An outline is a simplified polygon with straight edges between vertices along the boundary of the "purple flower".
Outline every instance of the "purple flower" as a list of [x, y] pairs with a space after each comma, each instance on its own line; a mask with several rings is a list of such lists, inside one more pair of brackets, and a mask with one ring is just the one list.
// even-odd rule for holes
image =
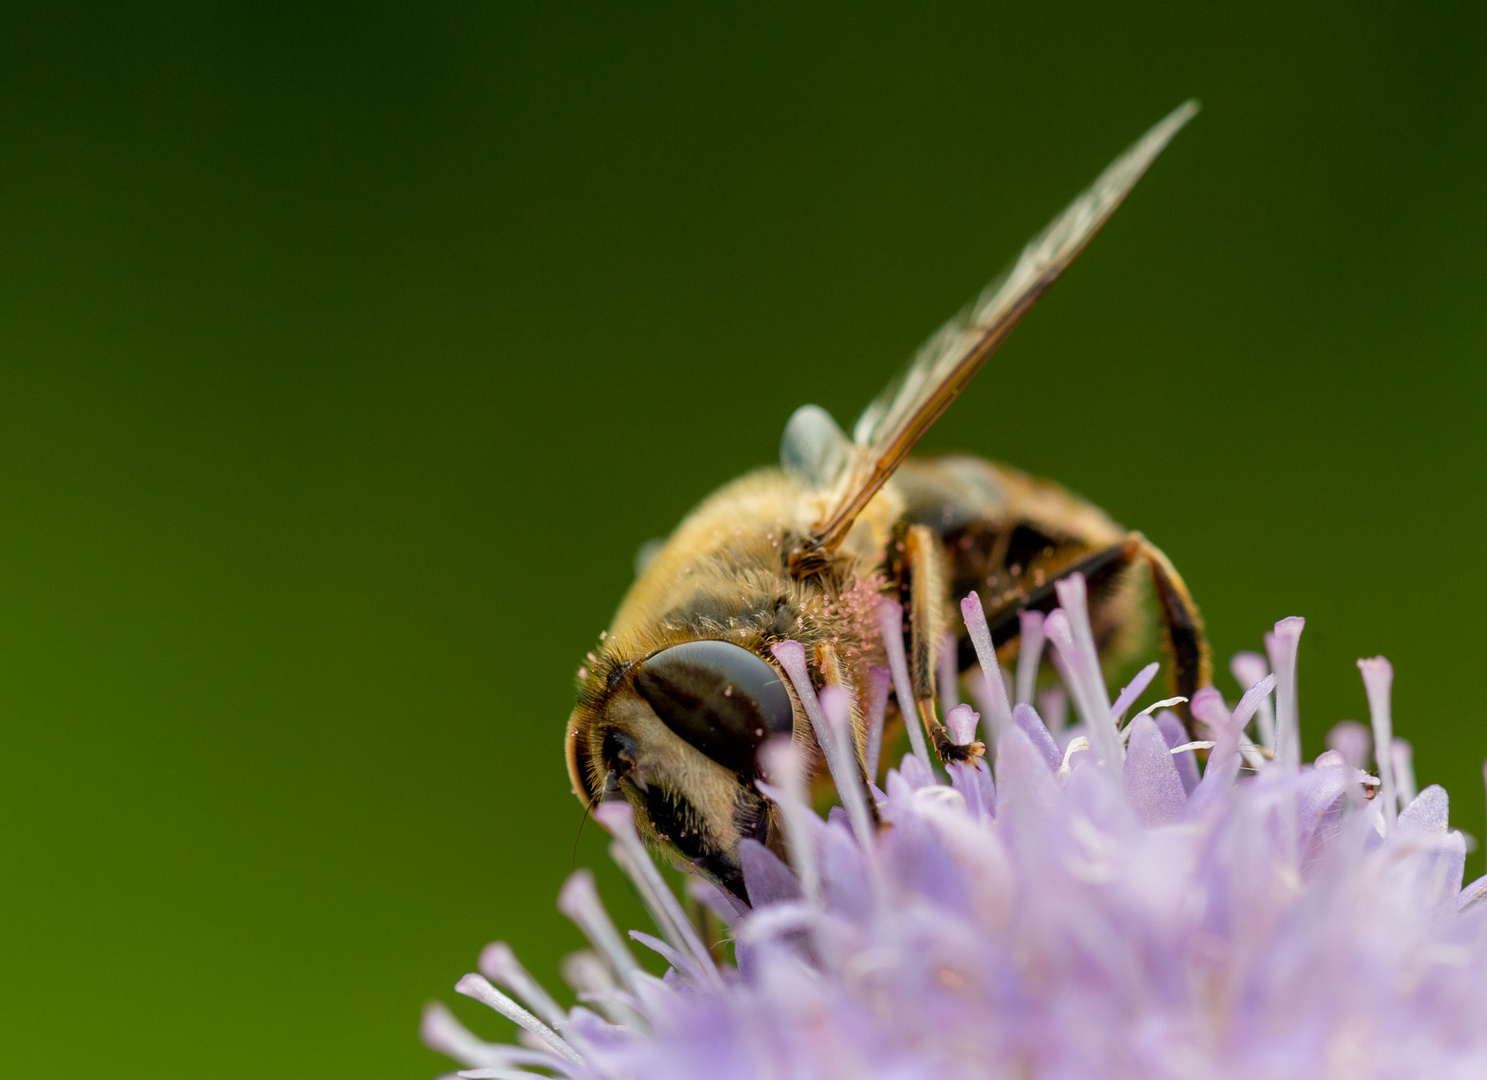
[[[1448, 826], [1447, 794], [1436, 785], [1416, 794], [1407, 746], [1391, 734], [1389, 662], [1361, 660], [1373, 728], [1339, 727], [1316, 762], [1301, 763], [1294, 659], [1303, 621], [1284, 619], [1267, 639], [1268, 658], [1240, 653], [1231, 668], [1246, 692], [1234, 708], [1206, 689], [1190, 705], [1210, 737], [1193, 743], [1165, 701], [1124, 720], [1155, 672], [1148, 668], [1111, 702], [1090, 637], [1081, 579], [1059, 583], [1060, 606], [1040, 625], [1079, 723], [1056, 737], [1029, 703], [1032, 676], [1019, 664], [1014, 708], [993, 654], [983, 650], [982, 736], [995, 758], [952, 767], [945, 785], [916, 751], [873, 792], [884, 827], [875, 831], [862, 804], [823, 820], [808, 808], [799, 763], [788, 746], [766, 746], [764, 792], [783, 811], [791, 865], [749, 840], [741, 853], [752, 910], [697, 880], [688, 887], [730, 926], [737, 966], [717, 964], [640, 843], [626, 803], [605, 804], [596, 813], [656, 921], [660, 936], [630, 933], [670, 965], [664, 979], [645, 973], [609, 919], [585, 870], [570, 877], [558, 902], [594, 945], [564, 967], [581, 1004], [565, 1011], [528, 975], [505, 944], [491, 945], [456, 988], [521, 1024], [521, 1046], [477, 1039], [437, 1003], [424, 1013], [424, 1041], [468, 1066], [461, 1077], [684, 1078], [1190, 1078], [1474, 1078], [1487, 1077], [1487, 878], [1461, 888], [1466, 839]], [[845, 767], [847, 699], [838, 690], [815, 695], [785, 646], [780, 653], [832, 767]], [[945, 718], [954, 740], [973, 742], [979, 715], [956, 703]], [[983, 645], [980, 605], [963, 606], [974, 644]], [[1209, 750], [1201, 775], [1194, 750]]]

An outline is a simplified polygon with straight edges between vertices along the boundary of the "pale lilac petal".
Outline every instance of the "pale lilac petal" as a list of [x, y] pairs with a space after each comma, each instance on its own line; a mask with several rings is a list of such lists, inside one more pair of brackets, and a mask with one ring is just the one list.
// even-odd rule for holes
[[885, 598], [879, 602], [877, 609], [877, 622], [889, 664], [899, 709], [913, 753], [929, 768], [928, 746], [913, 695], [903, 640], [902, 618], [903, 612], [902, 605], [896, 600]]
[[[584, 1003], [561, 1016], [503, 945], [486, 950], [481, 966], [535, 1008], [530, 1013], [478, 975], [459, 987], [517, 1021], [540, 1050], [487, 1043], [435, 1009], [425, 1015], [426, 1039], [486, 1076], [506, 1080], [528, 1070], [573, 1080], [748, 1080], [765, 1075], [800, 1080], [968, 1080], [1007, 1076], [1312, 1080], [1317, 1077], [1487, 1077], [1487, 877], [1461, 888], [1467, 838], [1450, 827], [1448, 797], [1434, 785], [1407, 801], [1386, 829], [1382, 785], [1333, 748], [1311, 765], [1277, 766], [1243, 735], [1252, 720], [1263, 737], [1266, 696], [1293, 680], [1276, 722], [1287, 731], [1295, 720], [1294, 665], [1283, 626], [1270, 642], [1277, 674], [1251, 678], [1233, 711], [1213, 688], [1195, 695], [1193, 710], [1215, 733], [1201, 779], [1185, 728], [1171, 712], [1138, 713], [1126, 729], [1121, 772], [1098, 765], [1080, 728], [1067, 733], [1067, 754], [1026, 704], [1015, 707], [994, 759], [949, 764], [946, 787], [913, 752], [872, 793], [883, 827], [860, 836], [842, 806], [822, 820], [807, 802], [801, 751], [783, 738], [760, 754], [771, 841], [781, 827], [791, 866], [751, 839], [738, 850], [753, 908], [743, 909], [716, 890], [688, 889], [732, 918], [734, 962], [709, 973], [667, 924], [681, 916], [636, 863], [628, 805], [600, 809], [600, 821], [617, 836], [612, 850], [662, 927], [660, 936], [634, 935], [672, 966], [663, 978], [631, 969], [624, 984], [590, 952], [564, 966]], [[601, 949], [609, 926], [589, 879], [576, 876], [564, 890], [563, 904]], [[1069, 627], [1053, 617], [1056, 665], [1076, 688], [1090, 666]], [[848, 702], [841, 691], [820, 694], [824, 737], [838, 738]], [[954, 705], [945, 718], [953, 738], [973, 738], [976, 723], [968, 707]], [[1394, 753], [1397, 794], [1408, 790]]]
[[1398, 813], [1397, 791], [1394, 778], [1393, 757], [1389, 751], [1393, 742], [1391, 707], [1390, 699], [1393, 675], [1392, 667], [1384, 656], [1358, 660], [1369, 702], [1374, 746], [1381, 751], [1376, 755], [1381, 785], [1380, 795], [1382, 811], [1387, 824], [1392, 825]]
[[[1258, 652], [1237, 652], [1231, 657], [1230, 670], [1242, 692], [1249, 689], [1269, 674], [1269, 666], [1265, 657]], [[1268, 698], [1260, 705], [1256, 718], [1256, 727], [1261, 745], [1272, 752], [1275, 747], [1275, 713]]]
[[1297, 695], [1296, 663], [1299, 640], [1305, 624], [1304, 618], [1294, 616], [1276, 622], [1274, 632], [1265, 638], [1271, 669], [1276, 677], [1276, 731], [1275, 752], [1277, 765], [1292, 772], [1300, 766], [1300, 734]]
[[1004, 819], [1010, 806], [1027, 819], [1048, 814], [1057, 801], [1057, 792], [1047, 759], [1020, 727], [1015, 726], [1004, 735], [998, 748], [995, 770], [997, 793], [997, 818]]
[[1304, 849], [1328, 816], [1339, 807], [1351, 784], [1356, 792], [1361, 775], [1358, 770], [1340, 761], [1336, 764], [1322, 765], [1303, 773], [1296, 801], [1298, 849]]
[[1111, 708], [1111, 714], [1117, 725], [1122, 721], [1129, 710], [1146, 690], [1159, 670], [1159, 665], [1154, 662], [1145, 666], [1122, 690]]
[[815, 847], [815, 828], [817, 820], [807, 804], [804, 771], [799, 752], [788, 737], [780, 736], [768, 740], [760, 750], [760, 761], [769, 780], [755, 782], [760, 791], [776, 805], [782, 818], [792, 866], [807, 900], [814, 904], [820, 903], [820, 889], [818, 859]]
[[910, 790], [936, 786], [938, 782], [930, 768], [914, 754], [908, 754], [901, 762], [897, 771], [890, 770], [890, 780], [898, 780]]
[[478, 966], [482, 974], [494, 983], [505, 988], [545, 1023], [561, 1032], [566, 1024], [566, 1013], [519, 961], [514, 951], [507, 943], [498, 941], [488, 944], [480, 955]]
[[880, 761], [888, 692], [892, 673], [886, 668], [872, 665], [869, 669], [868, 682], [868, 700], [866, 713], [868, 726], [866, 749], [866, 771], [870, 780], [876, 781], [880, 774]]
[[851, 698], [845, 687], [829, 686], [822, 690], [820, 702], [826, 732], [833, 748], [827, 762], [836, 762], [832, 773], [845, 811], [859, 842], [866, 846], [871, 844], [874, 826], [869, 807], [871, 796], [856, 755], [851, 726]]
[[559, 893], [557, 904], [558, 910], [577, 925], [609, 967], [612, 974], [625, 986], [633, 986], [633, 978], [641, 971], [638, 962], [623, 941], [599, 898], [592, 872], [581, 867], [569, 876]]
[[1458, 911], [1464, 911], [1469, 907], [1487, 898], [1487, 874], [1464, 887], [1458, 895]]
[[1044, 639], [1043, 627], [1044, 615], [1036, 610], [1025, 610], [1019, 613], [1020, 630], [1016, 682], [1016, 704], [1032, 705], [1035, 695], [1039, 663], [1042, 654]]
[[455, 986], [457, 992], [481, 1002], [519, 1025], [545, 1044], [560, 1057], [578, 1065], [583, 1064], [583, 1059], [567, 1041], [540, 1020], [497, 989], [483, 976], [471, 973], [462, 977]]
[[748, 906], [739, 901], [733, 894], [724, 890], [701, 878], [689, 877], [685, 883], [687, 892], [690, 897], [717, 916], [724, 925], [731, 928], [749, 911]]
[[987, 714], [987, 742], [994, 747], [1001, 734], [1011, 722], [1011, 709], [1001, 667], [997, 659], [981, 600], [979, 594], [972, 590], [960, 603], [960, 610], [980, 666], [984, 691], [983, 707]]
[[864, 778], [860, 772], [850, 734], [850, 698], [844, 688], [835, 686], [824, 687], [819, 698], [812, 683], [803, 648], [797, 641], [788, 640], [773, 645], [771, 651], [789, 678], [806, 713], [839, 795], [861, 839], [866, 842], [872, 830]]
[[956, 705], [960, 704], [959, 693], [958, 639], [954, 632], [947, 630], [942, 635], [936, 651], [937, 680], [942, 712], [948, 714]]
[[1219, 691], [1212, 687], [1203, 687], [1195, 693], [1189, 707], [1194, 717], [1206, 725], [1213, 733], [1215, 737], [1230, 723], [1232, 713], [1225, 704]]
[[1062, 762], [1063, 755], [1055, 741], [1038, 714], [1033, 708], [1020, 702], [1013, 710], [1013, 724], [1026, 735], [1035, 749], [1044, 759], [1051, 770], [1056, 771]]
[[1186, 793], [1169, 749], [1155, 721], [1145, 715], [1133, 721], [1124, 766], [1124, 776], [1127, 794], [1138, 817], [1148, 828], [1166, 824], [1178, 818], [1186, 802]]
[[1068, 695], [1060, 684], [1050, 686], [1037, 694], [1037, 711], [1052, 735], [1057, 737], [1068, 727]]
[[954, 743], [961, 746], [969, 745], [974, 739], [976, 726], [980, 718], [979, 714], [973, 711], [969, 705], [959, 704], [950, 710], [946, 717], [945, 723], [949, 736]]
[[1067, 684], [1077, 709], [1088, 728], [1092, 748], [1097, 760], [1113, 768], [1121, 762], [1124, 752], [1115, 723], [1111, 717], [1110, 699], [1103, 679], [1085, 604], [1085, 583], [1082, 574], [1074, 573], [1056, 582], [1055, 587], [1061, 606], [1045, 619], [1044, 629], [1049, 641], [1053, 643], [1069, 677]]
[[1392, 763], [1399, 804], [1402, 808], [1412, 801], [1417, 796], [1417, 790], [1413, 762], [1413, 748], [1409, 742], [1396, 736], [1392, 743]]
[[420, 1027], [421, 1041], [430, 1048], [468, 1066], [510, 1067], [516, 1065], [535, 1065], [567, 1073], [567, 1061], [548, 1051], [487, 1042], [470, 1032], [443, 1003], [430, 1002], [423, 1011]]
[[1326, 737], [1326, 745], [1337, 752], [1347, 764], [1357, 769], [1365, 769], [1369, 763], [1372, 755], [1372, 736], [1367, 727], [1357, 721], [1345, 720], [1333, 726]]
[[[1164, 710], [1155, 714], [1154, 718], [1162, 734], [1169, 751], [1174, 747], [1185, 745], [1189, 740], [1188, 732], [1176, 714], [1170, 711]], [[1199, 780], [1199, 771], [1195, 751], [1185, 750], [1179, 753], [1171, 755], [1186, 794], [1191, 794]]]
[[988, 820], [995, 816], [996, 796], [992, 773], [983, 758], [967, 763], [950, 763], [947, 767], [953, 789], [959, 793], [965, 801], [968, 813], [978, 820]]
[[594, 811], [594, 819], [615, 838], [611, 856], [632, 881], [663, 934], [674, 948], [690, 957], [702, 971], [715, 976], [716, 970], [711, 954], [704, 946], [673, 893], [663, 880], [636, 832], [633, 808], [624, 800], [612, 800], [600, 804]]
[[751, 905], [754, 909], [776, 903], [796, 902], [804, 898], [804, 894], [800, 882], [785, 863], [766, 847], [755, 840], [745, 838], [740, 842], [739, 851], [745, 886]]
[[1424, 832], [1444, 832], [1448, 829], [1449, 811], [1449, 798], [1445, 789], [1438, 785], [1430, 785], [1410, 802], [1398, 815], [1397, 824], [1402, 829], [1411, 829]]

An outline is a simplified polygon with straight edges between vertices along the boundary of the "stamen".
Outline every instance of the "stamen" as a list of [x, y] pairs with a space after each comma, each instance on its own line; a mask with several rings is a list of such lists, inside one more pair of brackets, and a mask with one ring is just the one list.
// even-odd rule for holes
[[[1230, 662], [1230, 671], [1242, 691], [1246, 691], [1270, 672], [1264, 656], [1255, 652], [1243, 651], [1234, 654]], [[1276, 726], [1274, 708], [1268, 699], [1261, 703], [1256, 720], [1256, 729], [1261, 745], [1273, 754], [1275, 747], [1275, 732]]]
[[1212, 750], [1217, 744], [1211, 740], [1198, 740], [1186, 742], [1169, 748], [1169, 753], [1174, 756], [1188, 751], [1201, 750]]
[[1325, 741], [1328, 748], [1337, 752], [1348, 765], [1359, 770], [1365, 769], [1372, 759], [1372, 736], [1368, 727], [1354, 720], [1344, 720], [1333, 726], [1328, 733]]
[[713, 959], [682, 910], [676, 898], [664, 881], [639, 837], [634, 824], [634, 810], [627, 801], [611, 800], [601, 804], [595, 811], [595, 819], [616, 839], [610, 853], [631, 879], [664, 937], [677, 949], [690, 955], [701, 970], [713, 979], [717, 979], [717, 970]]
[[969, 705], [958, 704], [946, 716], [946, 727], [952, 741], [957, 745], [964, 746], [974, 741], [975, 729], [980, 717]]
[[560, 913], [574, 922], [604, 960], [613, 976], [626, 988], [634, 990], [634, 978], [641, 970], [638, 962], [623, 941], [599, 898], [592, 873], [582, 867], [570, 875], [559, 892], [557, 907]]
[[[946, 766], [954, 790], [960, 793], [973, 820], [988, 820], [995, 815], [995, 788], [989, 766], [982, 757], [974, 757], [967, 761], [950, 761]], [[964, 746], [973, 742], [980, 717], [967, 705], [961, 704], [950, 710], [945, 722], [950, 739], [957, 745]]]
[[886, 668], [872, 665], [869, 669], [868, 680], [866, 767], [868, 779], [876, 784], [878, 778], [888, 691], [892, 673]]
[[667, 962], [678, 973], [689, 977], [699, 982], [705, 977], [694, 961], [655, 936], [638, 930], [632, 930], [628, 932], [631, 939], [654, 952]]
[[1066, 779], [1072, 772], [1072, 761], [1075, 754], [1081, 752], [1091, 752], [1091, 742], [1085, 735], [1078, 735], [1071, 739], [1064, 752], [1061, 763], [1058, 768], [1056, 774], [1061, 779]]
[[1122, 763], [1124, 755], [1116, 727], [1111, 717], [1110, 702], [1101, 671], [1087, 612], [1085, 582], [1082, 574], [1074, 573], [1054, 584], [1061, 606], [1049, 615], [1044, 624], [1045, 634], [1054, 644], [1070, 677], [1068, 686], [1076, 707], [1089, 730], [1092, 751], [1100, 763], [1113, 767]]
[[498, 1067], [514, 1065], [533, 1065], [567, 1072], [566, 1063], [549, 1052], [506, 1044], [489, 1043], [472, 1033], [441, 1002], [430, 1002], [423, 1011], [420, 1026], [420, 1038], [427, 1047], [470, 1067]]
[[1375, 751], [1375, 757], [1381, 782], [1382, 809], [1386, 828], [1392, 830], [1397, 818], [1399, 806], [1394, 771], [1391, 704], [1390, 699], [1393, 675], [1392, 666], [1386, 658], [1380, 656], [1358, 661], [1368, 698]]
[[1050, 770], [1056, 772], [1062, 759], [1059, 749], [1050, 732], [1037, 712], [1030, 705], [1019, 703], [1013, 710], [1013, 723], [1015, 727], [1020, 728], [1030, 741], [1033, 747], [1047, 763]]
[[455, 986], [456, 992], [477, 1000], [510, 1019], [548, 1045], [564, 1059], [581, 1066], [585, 1061], [572, 1046], [555, 1031], [495, 987], [482, 975], [471, 973], [462, 977]]
[[821, 901], [820, 872], [814, 848], [813, 829], [817, 820], [805, 800], [804, 769], [798, 752], [789, 736], [778, 736], [766, 742], [759, 751], [759, 760], [768, 781], [757, 781], [755, 786], [781, 810], [791, 865], [808, 902], [817, 907]]
[[1265, 642], [1272, 672], [1276, 675], [1276, 720], [1275, 759], [1278, 766], [1287, 771], [1296, 771], [1300, 764], [1300, 740], [1296, 666], [1297, 648], [1305, 623], [1304, 618], [1292, 616], [1277, 622], [1273, 633], [1265, 635]]
[[1235, 708], [1233, 716], [1241, 731], [1255, 715], [1259, 707], [1274, 689], [1277, 683], [1275, 675], [1267, 675], [1247, 690]]
[[1260, 702], [1271, 692], [1275, 683], [1274, 676], [1269, 675], [1248, 690], [1232, 712], [1228, 710], [1219, 691], [1211, 686], [1199, 689], [1192, 702], [1192, 714], [1214, 732], [1217, 745], [1224, 745], [1224, 732], [1232, 728], [1235, 733], [1235, 747], [1247, 766], [1256, 773], [1262, 771], [1267, 765], [1265, 757], [1259, 747], [1244, 736], [1244, 729], [1254, 715]]
[[1016, 682], [1016, 703], [1032, 705], [1035, 697], [1038, 670], [1044, 643], [1044, 614], [1034, 610], [1024, 610], [1019, 614], [1020, 632]]
[[[868, 806], [868, 793], [858, 766], [852, 741], [851, 724], [851, 699], [847, 689], [837, 686], [827, 686], [822, 692], [819, 704], [825, 724], [827, 737], [831, 741], [841, 774], [837, 786], [854, 833], [865, 851], [871, 851], [876, 832]], [[834, 779], [838, 776], [837, 768], [832, 768]]]
[[560, 1031], [566, 1029], [567, 1014], [552, 997], [518, 960], [513, 950], [507, 943], [498, 941], [487, 945], [481, 954], [478, 964], [480, 972], [493, 982], [507, 989], [548, 1025]]
[[877, 612], [879, 629], [889, 663], [899, 708], [912, 750], [931, 774], [927, 743], [912, 690], [902, 636], [902, 606], [898, 601], [886, 598], [879, 602]]
[[1112, 720], [1118, 727], [1123, 721], [1125, 714], [1148, 687], [1159, 670], [1159, 664], [1154, 662], [1145, 666], [1121, 691], [1111, 709]]
[[707, 881], [697, 877], [689, 877], [685, 884], [686, 891], [691, 898], [716, 916], [723, 924], [731, 929], [748, 911], [748, 907], [731, 894]]
[[641, 1031], [650, 1031], [650, 1024], [634, 1006], [638, 999], [632, 994], [620, 989], [606, 964], [596, 953], [586, 950], [568, 954], [560, 963], [560, 972], [565, 983], [575, 991], [579, 1001], [590, 1006], [611, 1023]]
[[1011, 706], [979, 594], [973, 590], [960, 603], [961, 612], [979, 662], [986, 691], [984, 705], [987, 712], [987, 726], [986, 741], [989, 746], [995, 747], [1012, 722]]
[[[798, 641], [788, 640], [774, 645], [771, 651], [790, 678], [810, 722], [818, 744], [822, 750], [830, 773], [860, 843], [867, 847], [871, 842], [873, 832], [864, 789], [852, 745], [849, 726], [850, 700], [844, 688], [826, 687], [819, 700], [811, 682], [803, 648]], [[829, 718], [823, 708], [823, 701], [831, 702], [833, 715]]]
[[1182, 695], [1161, 699], [1142, 709], [1136, 716], [1154, 716], [1157, 711], [1173, 707], [1179, 704], [1186, 703], [1190, 700]]
[[1068, 725], [1068, 696], [1061, 682], [1050, 686], [1038, 693], [1036, 710], [1051, 735], [1058, 736]]
[[1396, 785], [1398, 789], [1398, 805], [1402, 809], [1413, 801], [1418, 793], [1413, 766], [1413, 755], [1412, 744], [1396, 736], [1393, 740], [1393, 764]]
[[937, 655], [937, 671], [942, 711], [946, 714], [959, 703], [958, 688], [959, 679], [957, 637], [952, 631], [945, 631], [941, 638]]

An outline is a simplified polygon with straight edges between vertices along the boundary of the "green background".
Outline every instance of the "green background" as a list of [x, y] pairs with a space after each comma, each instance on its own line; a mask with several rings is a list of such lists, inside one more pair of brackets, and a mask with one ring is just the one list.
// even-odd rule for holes
[[[775, 455], [782, 421], [805, 400], [850, 419], [917, 344], [1131, 139], [1190, 94], [1206, 109], [930, 438], [1058, 477], [1157, 540], [1187, 574], [1223, 658], [1290, 613], [1306, 614], [1300, 695], [1309, 753], [1333, 720], [1366, 712], [1354, 658], [1384, 652], [1396, 663], [1398, 729], [1415, 743], [1420, 777], [1449, 785], [1459, 826], [1482, 835], [1483, 477], [1487, 127], [1487, 8], [1479, 3], [1273, 6], [925, 6], [915, 14], [757, 7], [160, 5], [96, 10], [48, 1], [0, 16], [0, 1059], [7, 1075], [427, 1077], [443, 1067], [415, 1038], [418, 1008], [471, 968], [482, 942], [506, 936], [545, 978], [578, 939], [551, 908], [580, 825], [559, 752], [574, 670], [627, 584], [633, 552], [715, 485]], [[591, 828], [575, 857], [597, 864], [604, 846]], [[625, 921], [636, 905], [604, 874]]]

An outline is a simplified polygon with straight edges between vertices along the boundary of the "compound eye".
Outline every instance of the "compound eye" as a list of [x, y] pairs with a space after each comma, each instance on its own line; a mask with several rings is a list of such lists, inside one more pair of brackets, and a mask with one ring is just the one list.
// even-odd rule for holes
[[726, 641], [706, 640], [674, 645], [651, 656], [640, 665], [635, 681], [637, 689], [668, 728], [711, 759], [744, 775], [755, 772], [755, 756], [759, 745], [769, 737], [793, 732], [793, 709], [788, 692], [778, 672], [754, 653]]

